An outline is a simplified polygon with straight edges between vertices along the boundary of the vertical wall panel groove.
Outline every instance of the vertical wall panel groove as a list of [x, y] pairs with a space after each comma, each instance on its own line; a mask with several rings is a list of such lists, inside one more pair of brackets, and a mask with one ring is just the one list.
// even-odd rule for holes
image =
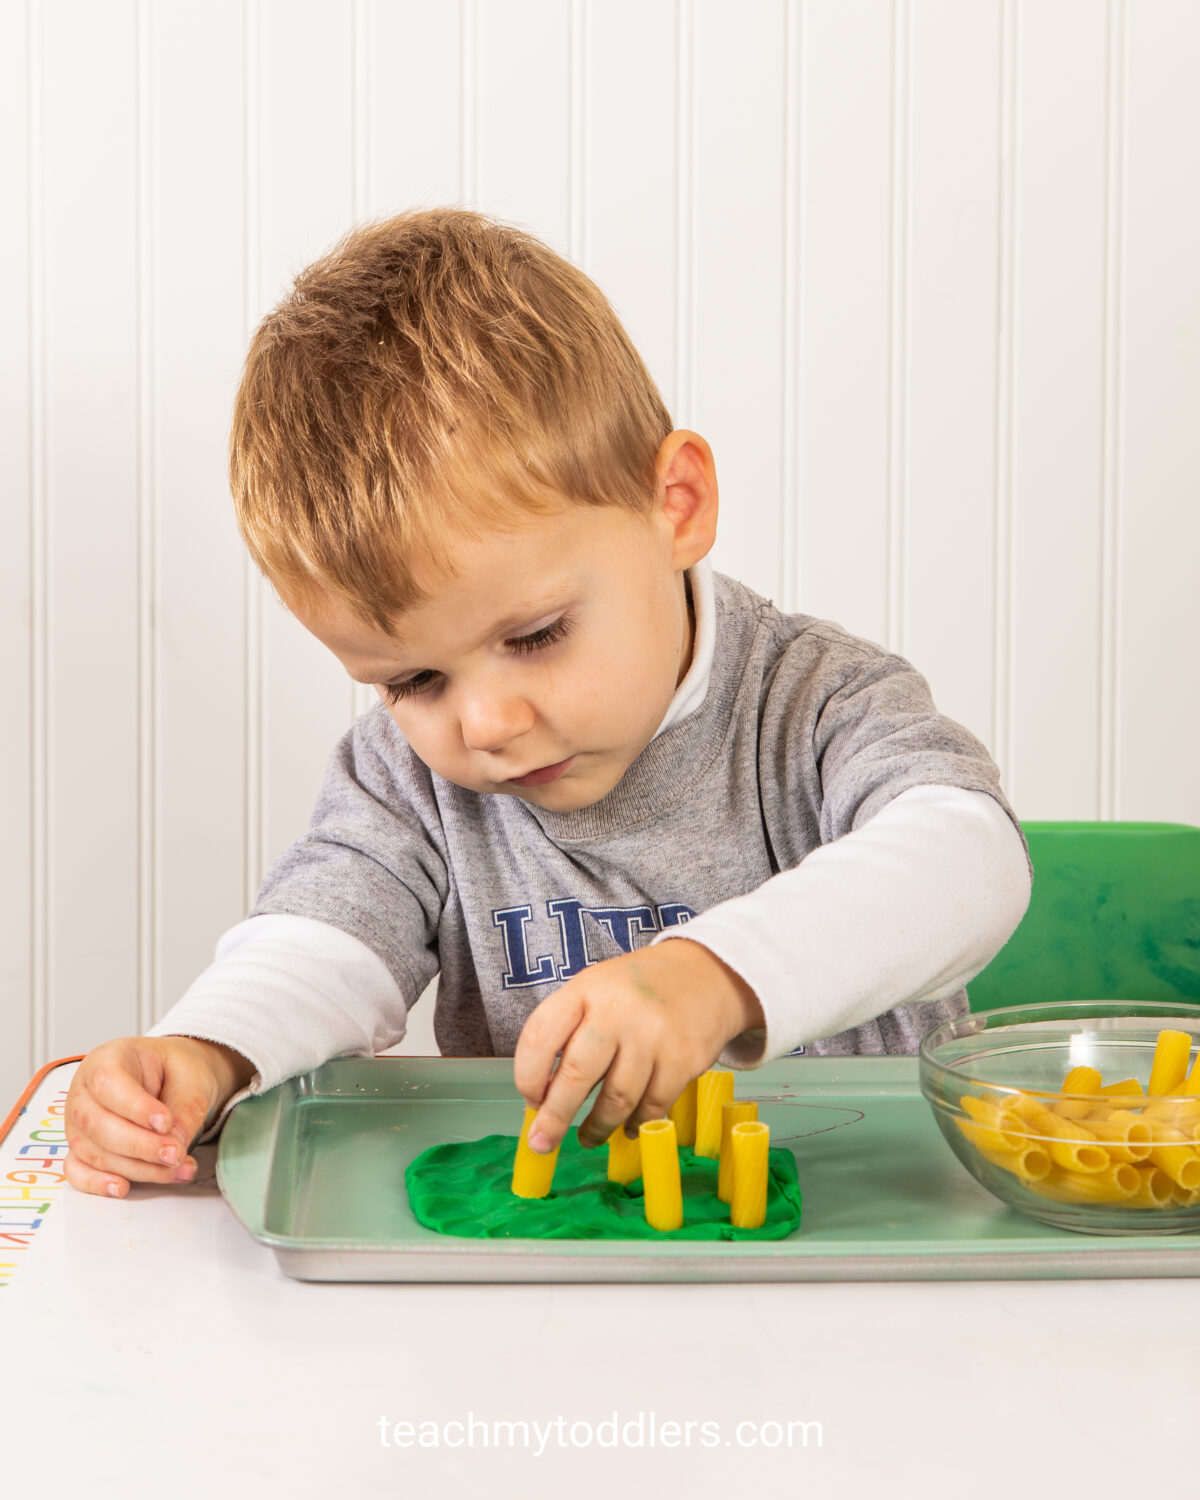
[[474, 0], [461, 0], [462, 43], [461, 48], [461, 102], [462, 112], [460, 197], [464, 206], [473, 207], [478, 204], [478, 171], [479, 155], [478, 132], [479, 102], [478, 20]]
[[694, 66], [694, 22], [691, 0], [677, 0], [677, 41], [676, 64], [678, 110], [676, 144], [677, 177], [676, 222], [677, 267], [676, 272], [676, 351], [674, 420], [677, 426], [689, 426], [694, 420], [694, 374], [692, 365], [693, 351], [695, 263], [694, 254], [694, 118], [693, 114]]
[[159, 802], [157, 711], [158, 654], [156, 648], [158, 590], [157, 586], [154, 469], [153, 350], [153, 256], [152, 197], [155, 120], [153, 104], [153, 13], [148, 0], [138, 0], [137, 63], [138, 107], [137, 263], [138, 303], [136, 442], [138, 457], [138, 529], [139, 649], [138, 692], [139, 736], [139, 821], [138, 840], [139, 944], [138, 1029], [143, 1032], [153, 1023], [158, 1000], [158, 904], [157, 813]]
[[1013, 555], [1013, 478], [1015, 435], [1014, 383], [1016, 378], [1015, 265], [1018, 152], [1018, 35], [1019, 0], [1002, 0], [1000, 163], [998, 242], [996, 467], [994, 563], [995, 567], [994, 686], [994, 755], [1010, 798], [1015, 796], [1012, 699]]
[[[375, 4], [373, 0], [354, 0], [353, 44], [354, 98], [353, 154], [354, 187], [353, 194], [355, 224], [360, 224], [373, 216], [374, 210], [371, 188], [372, 180], [372, 138], [374, 82], [372, 34]], [[348, 681], [350, 723], [377, 701], [372, 687]]]
[[799, 610], [799, 547], [801, 504], [797, 458], [802, 428], [802, 402], [799, 395], [800, 361], [799, 357], [801, 289], [803, 281], [802, 244], [798, 225], [800, 196], [799, 165], [803, 158], [803, 110], [800, 85], [803, 44], [803, 7], [799, 0], [786, 0], [784, 15], [784, 140], [781, 190], [784, 204], [784, 240], [782, 302], [782, 417], [781, 504], [782, 608]]
[[589, 258], [587, 235], [586, 131], [587, 103], [586, 87], [588, 60], [587, 37], [588, 0], [571, 0], [568, 15], [568, 50], [569, 92], [568, 125], [570, 136], [568, 155], [568, 256], [578, 265], [586, 265]]
[[[253, 905], [263, 875], [264, 826], [264, 799], [262, 793], [263, 738], [262, 725], [263, 702], [262, 686], [263, 590], [257, 570], [247, 553], [244, 561], [245, 667], [246, 698], [245, 703], [246, 744], [245, 749], [245, 889], [243, 906], [248, 912]], [[245, 326], [248, 339], [259, 316], [262, 300], [261, 271], [260, 176], [261, 21], [259, 0], [245, 0], [245, 61], [243, 111], [245, 123], [245, 153], [244, 160], [246, 244], [245, 249]]]
[[29, 54], [29, 118], [30, 376], [31, 582], [32, 626], [31, 635], [32, 745], [31, 830], [32, 834], [31, 903], [32, 912], [31, 955], [34, 1067], [49, 1057], [52, 958], [49, 927], [49, 877], [50, 821], [48, 762], [49, 744], [48, 639], [49, 593], [47, 492], [48, 488], [44, 173], [45, 47], [43, 5], [31, 0], [28, 22]]
[[889, 349], [890, 388], [889, 399], [888, 566], [887, 646], [901, 655], [905, 652], [906, 504], [908, 433], [907, 391], [911, 245], [910, 237], [911, 127], [911, 23], [910, 0], [895, 0], [893, 11], [892, 113], [893, 159], [891, 215]]
[[0, 1010], [5, 1018], [0, 1056], [0, 1099], [12, 1100], [22, 1089], [39, 1054], [37, 993], [38, 901], [35, 887], [40, 821], [34, 791], [38, 734], [35, 711], [38, 547], [35, 496], [40, 409], [34, 410], [37, 375], [36, 254], [33, 231], [35, 188], [34, 92], [31, 83], [35, 20], [33, 4], [24, 1], [0, 8], [0, 200], [10, 209], [0, 244], [0, 667], [0, 783], [5, 789], [5, 835], [0, 844]]
[[1125, 61], [1128, 39], [1124, 0], [1108, 0], [1109, 64], [1108, 76], [1104, 344], [1104, 387], [1101, 611], [1102, 621], [1100, 680], [1100, 818], [1119, 818], [1120, 737], [1119, 714], [1120, 707], [1121, 493], [1122, 356], [1125, 309], [1125, 232], [1124, 183], [1128, 152], [1128, 120]]
[[32, 349], [35, 367], [32, 373], [33, 511], [34, 568], [33, 759], [35, 826], [33, 884], [34, 924], [34, 1033], [40, 1059], [49, 1057], [54, 967], [50, 933], [50, 851], [53, 846], [49, 766], [52, 727], [49, 685], [52, 666], [49, 625], [51, 603], [50, 586], [48, 383], [46, 336], [46, 300], [45, 121], [46, 99], [44, 7], [35, 0], [31, 23], [30, 124], [33, 206], [31, 227]]
[[369, 216], [369, 128], [371, 99], [370, 95], [371, 81], [369, 31], [373, 0], [353, 0], [353, 21], [352, 25], [354, 89], [353, 148], [353, 210], [355, 222], [360, 223]]

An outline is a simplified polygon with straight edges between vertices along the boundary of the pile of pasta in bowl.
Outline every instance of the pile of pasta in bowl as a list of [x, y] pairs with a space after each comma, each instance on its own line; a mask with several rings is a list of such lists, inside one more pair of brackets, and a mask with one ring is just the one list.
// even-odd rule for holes
[[924, 1039], [920, 1057], [921, 1086], [944, 1136], [959, 1160], [984, 1187], [1019, 1211], [1064, 1229], [1103, 1234], [1175, 1233], [1200, 1230], [1200, 1006], [1148, 1001], [1070, 1001], [981, 1012], [945, 1023]]

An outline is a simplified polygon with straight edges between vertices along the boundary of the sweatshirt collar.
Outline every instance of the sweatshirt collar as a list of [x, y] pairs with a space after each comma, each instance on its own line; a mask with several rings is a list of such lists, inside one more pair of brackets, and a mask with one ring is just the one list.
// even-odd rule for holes
[[706, 694], [712, 667], [715, 642], [715, 615], [712, 567], [708, 558], [704, 558], [686, 573], [690, 587], [694, 620], [692, 661], [684, 678], [677, 688], [663, 720], [656, 731], [654, 738], [698, 708]]

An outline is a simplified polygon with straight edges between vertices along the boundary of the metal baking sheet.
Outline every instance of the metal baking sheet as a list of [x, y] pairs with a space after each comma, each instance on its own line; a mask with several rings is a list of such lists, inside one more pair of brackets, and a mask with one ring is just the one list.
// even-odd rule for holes
[[257, 1240], [274, 1251], [285, 1274], [307, 1280], [407, 1282], [929, 1280], [1191, 1276], [1200, 1273], [1200, 1235], [1090, 1236], [1052, 1228], [1009, 1209], [980, 1187], [954, 1158], [919, 1090], [915, 1057], [788, 1058], [736, 1076], [738, 1098], [754, 1098], [776, 1144], [795, 1153], [804, 1204], [801, 1226], [784, 1241], [744, 1242], [477, 1240], [443, 1236], [417, 1223], [408, 1206], [403, 1174], [410, 1160], [433, 1144], [519, 1130], [523, 1105], [513, 1085], [511, 1059], [389, 1058], [335, 1060], [238, 1105], [222, 1131], [217, 1168], [219, 1186], [235, 1215]]

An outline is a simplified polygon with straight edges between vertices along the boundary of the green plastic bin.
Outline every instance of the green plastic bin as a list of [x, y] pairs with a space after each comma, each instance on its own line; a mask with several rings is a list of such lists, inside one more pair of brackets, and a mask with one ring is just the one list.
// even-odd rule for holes
[[1200, 999], [1200, 828], [1182, 824], [1123, 822], [1032, 822], [1023, 824], [1035, 872], [1030, 907], [1008, 943], [967, 987], [972, 1011], [1072, 999]]

